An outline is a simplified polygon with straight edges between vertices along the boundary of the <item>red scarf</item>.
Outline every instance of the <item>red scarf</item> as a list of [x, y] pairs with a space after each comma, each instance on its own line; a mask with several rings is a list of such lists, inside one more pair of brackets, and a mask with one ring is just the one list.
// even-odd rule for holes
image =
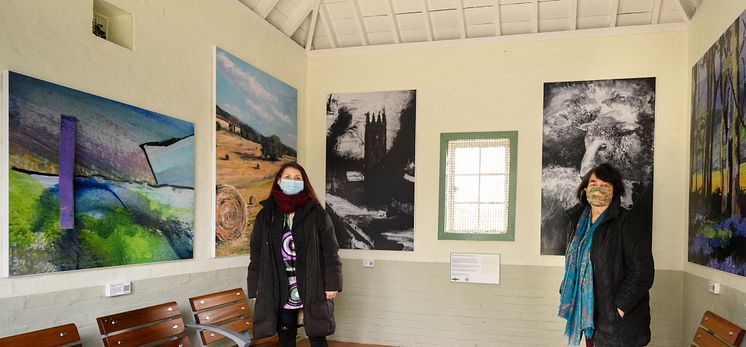
[[295, 195], [288, 195], [283, 193], [275, 184], [272, 189], [271, 195], [282, 213], [284, 214], [291, 213], [295, 212], [296, 209], [306, 204], [310, 199], [309, 195], [304, 190]]

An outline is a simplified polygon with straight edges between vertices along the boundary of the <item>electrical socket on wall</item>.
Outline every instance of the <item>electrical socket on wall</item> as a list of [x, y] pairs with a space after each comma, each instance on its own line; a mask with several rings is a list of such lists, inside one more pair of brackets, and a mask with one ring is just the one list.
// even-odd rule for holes
[[110, 297], [118, 296], [122, 295], [131, 294], [131, 282], [118, 282], [116, 283], [110, 283], [105, 285], [105, 296]]
[[362, 262], [362, 266], [365, 267], [373, 267], [375, 266], [374, 261], [373, 259], [363, 259]]
[[707, 287], [708, 291], [714, 294], [720, 294], [720, 283], [715, 281], [709, 281]]

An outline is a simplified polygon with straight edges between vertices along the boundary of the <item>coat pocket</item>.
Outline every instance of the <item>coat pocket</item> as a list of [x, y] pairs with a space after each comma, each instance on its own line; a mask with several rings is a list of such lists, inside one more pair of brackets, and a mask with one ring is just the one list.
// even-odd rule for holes
[[622, 318], [619, 314], [616, 308], [614, 308], [608, 311], [607, 315], [609, 323], [616, 324], [620, 323], [622, 319]]

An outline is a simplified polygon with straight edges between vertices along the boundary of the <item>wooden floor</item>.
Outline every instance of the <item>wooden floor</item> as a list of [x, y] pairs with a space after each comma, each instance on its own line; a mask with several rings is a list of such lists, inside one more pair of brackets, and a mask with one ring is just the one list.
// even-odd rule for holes
[[[329, 341], [329, 343], [328, 341], [329, 347], [388, 347], [388, 346], [368, 344], [362, 344], [345, 342]], [[298, 341], [297, 347], [309, 347], [310, 345], [309, 340], [305, 339], [299, 342]]]

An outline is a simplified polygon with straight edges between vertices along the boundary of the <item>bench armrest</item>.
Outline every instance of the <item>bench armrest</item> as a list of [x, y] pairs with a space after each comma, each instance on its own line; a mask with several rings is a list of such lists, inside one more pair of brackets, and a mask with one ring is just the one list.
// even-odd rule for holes
[[247, 332], [243, 334], [227, 329], [212, 325], [196, 324], [185, 324], [185, 327], [197, 330], [200, 329], [212, 331], [220, 334], [228, 338], [238, 345], [238, 347], [249, 347], [252, 339], [251, 333]]

